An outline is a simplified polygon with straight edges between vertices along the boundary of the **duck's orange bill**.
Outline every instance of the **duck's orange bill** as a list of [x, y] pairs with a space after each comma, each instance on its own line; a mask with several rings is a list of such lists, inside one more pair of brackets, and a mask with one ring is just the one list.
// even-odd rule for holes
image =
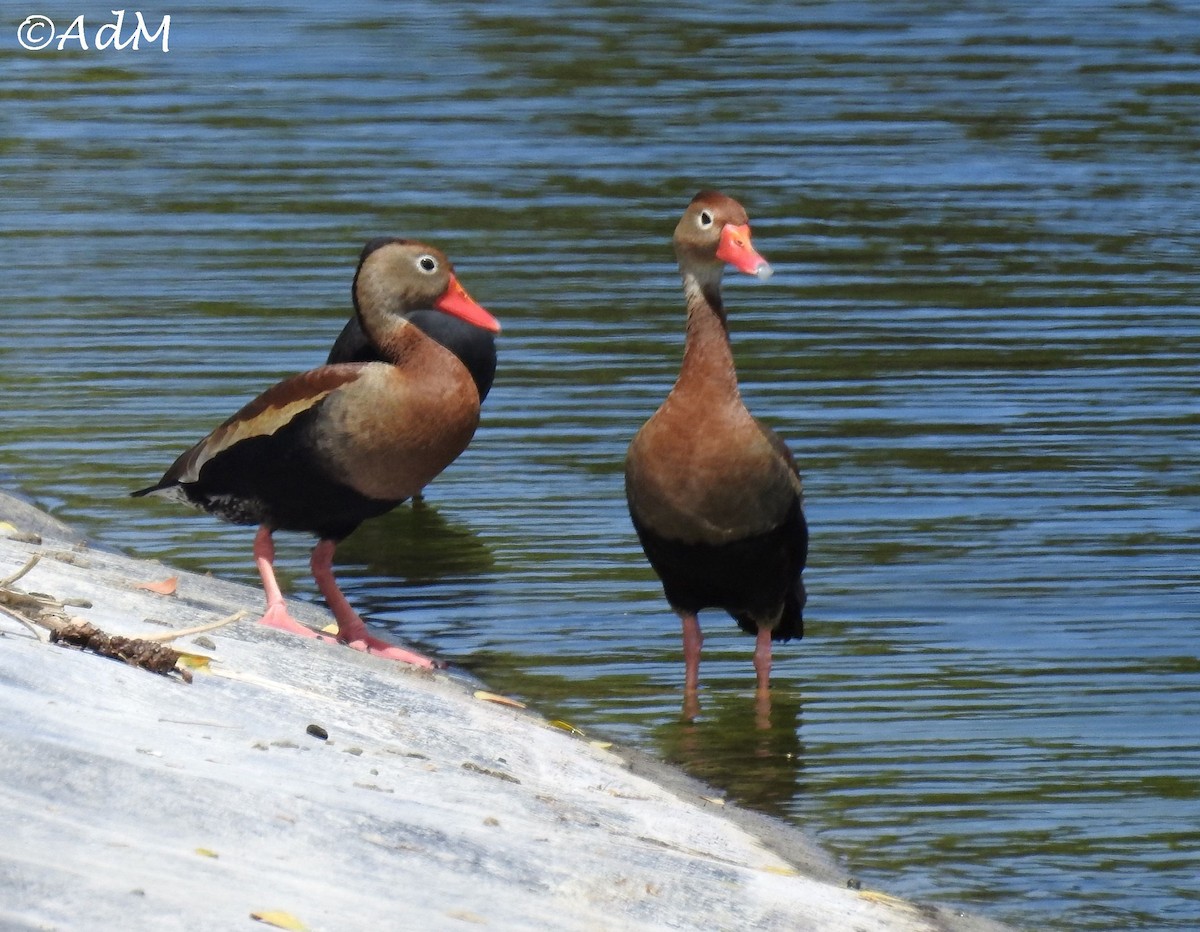
[[716, 252], [716, 258], [728, 263], [743, 273], [755, 275], [761, 279], [767, 279], [772, 273], [771, 265], [754, 249], [751, 240], [749, 224], [726, 224], [722, 229], [720, 243]]
[[434, 303], [435, 308], [464, 320], [474, 325], [498, 334], [502, 328], [499, 321], [480, 305], [472, 299], [454, 275], [451, 275], [446, 290]]

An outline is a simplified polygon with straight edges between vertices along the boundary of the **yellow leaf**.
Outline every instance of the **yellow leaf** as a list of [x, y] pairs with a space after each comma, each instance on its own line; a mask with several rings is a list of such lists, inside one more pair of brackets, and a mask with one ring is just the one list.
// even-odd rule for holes
[[213, 658], [209, 656], [180, 651], [176, 665], [195, 670], [207, 670]]
[[330, 623], [321, 629], [322, 633], [337, 635], [339, 632], [339, 626], [335, 623]]
[[284, 911], [251, 912], [251, 918], [271, 926], [293, 932], [308, 932], [308, 927], [292, 914]]
[[512, 698], [482, 690], [474, 691], [473, 697], [477, 699], [507, 706], [524, 709], [527, 708], [526, 704]]
[[215, 859], [219, 858], [219, 854], [211, 849], [201, 847], [195, 849], [195, 853], [202, 856]]
[[916, 911], [917, 907], [908, 902], [888, 894], [868, 889], [869, 890], [863, 890], [859, 893], [864, 899], [890, 907], [905, 909]]
[[548, 722], [550, 726], [564, 730], [574, 735], [583, 736], [584, 732], [576, 728], [569, 723], [561, 720], [552, 720]]

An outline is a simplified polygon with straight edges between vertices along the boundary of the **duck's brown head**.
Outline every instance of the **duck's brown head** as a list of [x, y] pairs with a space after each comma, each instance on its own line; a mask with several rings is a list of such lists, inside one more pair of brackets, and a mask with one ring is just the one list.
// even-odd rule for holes
[[765, 280], [773, 273], [770, 265], [752, 246], [748, 216], [741, 204], [720, 192], [707, 190], [699, 193], [694, 197], [677, 226], [674, 235], [674, 247], [681, 266], [696, 268], [726, 263], [743, 272]]

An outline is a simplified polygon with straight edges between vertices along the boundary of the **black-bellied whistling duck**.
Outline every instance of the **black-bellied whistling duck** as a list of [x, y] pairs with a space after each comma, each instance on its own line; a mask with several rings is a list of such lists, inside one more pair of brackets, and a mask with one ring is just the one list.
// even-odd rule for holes
[[259, 525], [253, 550], [268, 602], [263, 624], [314, 637], [320, 635], [291, 618], [273, 572], [273, 530], [305, 531], [319, 536], [310, 561], [314, 579], [337, 621], [338, 639], [364, 651], [427, 667], [434, 661], [371, 636], [340, 590], [333, 576], [332, 559], [336, 544], [367, 518], [383, 514], [413, 495], [457, 458], [471, 440], [479, 420], [480, 396], [467, 369], [450, 352], [405, 319], [413, 310], [432, 307], [497, 333], [501, 327], [460, 285], [446, 256], [432, 247], [402, 239], [379, 239], [366, 245], [359, 262], [352, 290], [357, 319], [385, 361], [328, 365], [299, 374], [271, 387], [177, 459], [155, 486], [132, 493], [136, 496], [154, 493], [194, 505], [235, 524]]
[[772, 641], [802, 637], [805, 593], [801, 577], [807, 553], [807, 528], [803, 512], [801, 482], [794, 459], [782, 439], [748, 413], [740, 395], [720, 290], [725, 263], [765, 280], [772, 269], [752, 246], [747, 215], [741, 204], [718, 192], [704, 191], [695, 196], [675, 229], [674, 241], [687, 303], [685, 350], [680, 375], [665, 401], [632, 440], [626, 462], [626, 493], [632, 521], [648, 560], [661, 579], [667, 601], [682, 620], [686, 694], [696, 695], [702, 638], [697, 613], [704, 608], [722, 608], [757, 639], [754, 660], [760, 694], [769, 688]]
[[[418, 308], [405, 315], [409, 321], [450, 351], [465, 365], [475, 383], [481, 402], [486, 398], [494, 381], [497, 362], [497, 354], [494, 332], [439, 310]], [[356, 314], [348, 320], [332, 346], [325, 364], [386, 361], [364, 332]], [[413, 495], [414, 502], [423, 500], [422, 492]], [[374, 240], [366, 248], [373, 248]]]
[[[416, 308], [405, 315], [409, 321], [457, 356], [469, 371], [475, 383], [481, 401], [486, 398], [494, 381], [497, 359], [495, 337], [492, 330], [466, 321], [454, 315], [435, 309]], [[327, 364], [354, 362], [386, 361], [367, 337], [355, 314], [349, 319], [333, 345], [326, 361]], [[386, 240], [377, 240], [367, 244], [367, 249], [372, 249]]]

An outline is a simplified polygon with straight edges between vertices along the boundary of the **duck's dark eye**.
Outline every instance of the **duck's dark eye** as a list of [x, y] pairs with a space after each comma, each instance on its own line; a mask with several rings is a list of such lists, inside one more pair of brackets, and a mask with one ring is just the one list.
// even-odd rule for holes
[[709, 210], [703, 210], [700, 214], [698, 220], [700, 227], [704, 229], [710, 228], [713, 224], [713, 216]]
[[438, 263], [432, 256], [426, 255], [420, 257], [418, 260], [418, 265], [421, 270], [427, 273], [433, 273], [438, 267]]

